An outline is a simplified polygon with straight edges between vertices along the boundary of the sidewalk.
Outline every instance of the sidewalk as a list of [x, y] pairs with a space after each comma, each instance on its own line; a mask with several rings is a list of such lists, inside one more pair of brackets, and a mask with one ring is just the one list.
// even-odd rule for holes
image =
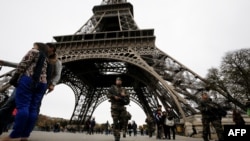
[[[29, 137], [29, 141], [114, 141], [114, 139], [113, 135], [97, 134], [92, 135], [88, 135], [85, 133], [78, 133], [60, 132], [59, 133], [49, 132], [33, 131], [30, 138]], [[128, 136], [125, 138], [121, 138], [120, 141], [158, 141], [160, 140], [155, 138], [157, 137], [153, 136], [152, 138], [147, 137], [149, 136], [144, 136], [139, 135], [135, 136]], [[193, 138], [181, 136], [177, 135], [175, 140], [171, 140], [174, 141], [204, 141], [200, 138]], [[3, 137], [8, 135], [10, 133], [4, 133], [0, 138], [0, 139]], [[166, 140], [165, 138], [164, 140]]]

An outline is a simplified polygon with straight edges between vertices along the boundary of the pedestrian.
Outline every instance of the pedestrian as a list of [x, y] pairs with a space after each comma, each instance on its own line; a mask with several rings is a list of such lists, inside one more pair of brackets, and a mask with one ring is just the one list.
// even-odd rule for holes
[[129, 122], [128, 125], [128, 133], [130, 137], [132, 135], [133, 127], [131, 122]]
[[113, 133], [115, 140], [116, 141], [120, 141], [120, 124], [123, 123], [127, 113], [125, 106], [126, 105], [128, 105], [130, 100], [129, 99], [129, 95], [127, 91], [123, 86], [122, 88], [122, 79], [119, 77], [117, 77], [115, 83], [115, 85], [112, 85], [110, 89], [108, 90], [107, 97], [111, 100], [109, 100], [111, 103], [111, 115], [113, 119]]
[[[125, 118], [124, 116], [124, 120], [121, 120], [125, 122], [123, 124], [122, 122], [120, 126], [122, 127], [123, 136], [125, 139], [128, 127], [128, 123], [132, 116], [131, 115], [127, 110], [126, 113], [127, 111]], [[126, 110], [126, 107], [125, 108]]]
[[197, 134], [197, 132], [195, 126], [196, 125], [192, 125], [192, 133], [190, 135], [191, 138], [193, 135]]
[[175, 119], [175, 115], [172, 108], [170, 107], [171, 108], [167, 108], [166, 113], [167, 113], [167, 117], [165, 123], [167, 126], [168, 129], [170, 130], [167, 130], [168, 134], [167, 132], [168, 136], [169, 134], [168, 139], [171, 139], [171, 134], [172, 132], [172, 137], [174, 141], [175, 139], [175, 131], [176, 133], [175, 129], [176, 131]]
[[139, 126], [140, 132], [142, 137], [144, 134], [144, 128], [141, 126]]
[[22, 141], [26, 141], [32, 131], [34, 127], [38, 117], [39, 109], [43, 96], [47, 89], [47, 82], [48, 64], [48, 58], [49, 54], [48, 50], [48, 46], [43, 43], [37, 42], [33, 44], [33, 48], [26, 54], [18, 65], [16, 70], [14, 74], [9, 83], [16, 87], [15, 103], [17, 111], [12, 132], [6, 137], [1, 140], [4, 141], [11, 141], [19, 139]]
[[90, 134], [94, 134], [94, 128], [96, 124], [95, 118], [92, 118], [91, 122], [90, 123]]
[[134, 120], [132, 125], [134, 136], [137, 136], [137, 125], [135, 121]]
[[233, 117], [232, 115], [233, 121], [237, 127], [241, 127], [245, 126], [245, 122], [240, 112], [236, 109], [233, 110], [233, 115], [232, 113]]
[[162, 110], [158, 108], [157, 111], [156, 115], [155, 113], [155, 118], [157, 129], [157, 133], [156, 138], [158, 139], [162, 139], [163, 126], [162, 121]]
[[90, 129], [91, 125], [91, 119], [90, 118], [86, 120], [84, 128], [85, 128], [86, 134], [91, 134], [91, 127]]
[[[50, 65], [51, 66], [50, 73], [48, 71], [47, 74], [48, 92], [50, 92], [54, 90], [54, 86], [59, 82], [61, 75], [62, 66], [61, 61], [57, 58], [55, 46], [51, 43], [46, 43], [48, 49], [47, 51], [49, 56], [48, 58], [48, 62]], [[10, 120], [12, 115], [12, 112], [16, 107], [15, 101], [16, 89], [14, 89], [10, 97], [6, 103], [1, 107], [0, 111], [0, 136], [2, 131], [1, 129], [4, 129], [6, 125], [10, 124], [10, 123], [14, 121]], [[38, 50], [40, 50], [44, 53], [44, 49], [40, 47], [38, 47]], [[14, 64], [17, 68], [18, 64], [16, 63], [11, 63]], [[39, 108], [40, 110], [40, 105]], [[49, 70], [48, 68], [47, 70]], [[40, 104], [41, 106], [41, 103]]]
[[109, 133], [110, 125], [108, 119], [105, 125], [105, 134], [108, 135]]
[[46, 43], [46, 44], [49, 48], [48, 50], [50, 54], [49, 57], [49, 63], [51, 67], [51, 70], [50, 75], [51, 75], [50, 79], [48, 83], [48, 90], [47, 94], [48, 93], [54, 90], [54, 88], [57, 84], [59, 81], [61, 77], [62, 66], [62, 62], [58, 59], [58, 57], [56, 53], [56, 48], [54, 44], [50, 43]]
[[53, 130], [55, 133], [60, 132], [60, 123], [55, 123], [53, 128], [55, 129]]
[[166, 111], [163, 111], [162, 114], [163, 127], [163, 131], [164, 133], [165, 139], [170, 139], [170, 128], [167, 124], [166, 122], [167, 120], [167, 115]]
[[201, 98], [200, 106], [199, 106], [202, 116], [203, 133], [202, 137], [203, 136], [204, 141], [209, 141], [208, 137], [210, 125], [211, 122], [216, 131], [219, 141], [224, 141], [224, 132], [221, 121], [223, 115], [224, 116], [226, 115], [220, 113], [226, 113], [224, 112], [226, 111], [222, 112], [223, 111], [222, 107], [218, 104], [210, 100], [209, 101], [209, 97], [207, 93], [202, 93]]
[[150, 117], [150, 114], [147, 114], [147, 116], [145, 120], [145, 121], [147, 124], [147, 132], [150, 138], [152, 137], [154, 130], [155, 124], [154, 126], [154, 121], [151, 115]]

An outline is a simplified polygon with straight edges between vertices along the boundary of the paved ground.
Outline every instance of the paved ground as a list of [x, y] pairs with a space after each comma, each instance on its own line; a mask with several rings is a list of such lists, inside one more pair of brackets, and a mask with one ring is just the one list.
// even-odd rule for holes
[[[60, 133], [47, 132], [33, 131], [29, 140], [30, 141], [114, 141], [114, 139], [112, 135], [97, 134], [91, 135], [87, 135], [84, 133], [77, 133], [59, 132]], [[154, 136], [151, 138], [147, 137], [149, 136], [143, 136], [139, 135], [137, 136], [130, 136], [132, 137], [127, 136], [126, 138], [121, 138], [121, 140], [120, 141], [160, 141], [160, 140], [155, 138], [155, 136]], [[175, 141], [202, 141], [202, 139], [200, 138], [192, 138], [188, 137], [180, 136], [177, 135]], [[4, 133], [0, 138], [0, 139], [3, 137], [8, 135], [8, 133]], [[172, 141], [174, 141], [173, 139]]]

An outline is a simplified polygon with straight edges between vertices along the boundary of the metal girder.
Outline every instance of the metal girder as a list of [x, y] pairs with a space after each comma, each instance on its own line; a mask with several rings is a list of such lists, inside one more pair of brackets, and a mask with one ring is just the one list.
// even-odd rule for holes
[[199, 102], [199, 94], [205, 90], [209, 90], [220, 98], [228, 96], [217, 87], [209, 83], [204, 79], [190, 69], [159, 49], [155, 45], [155, 37], [153, 29], [139, 29], [134, 20], [133, 15], [133, 6], [124, 0], [103, 0], [102, 5], [94, 6], [93, 11], [94, 15], [73, 35], [55, 36], [54, 38], [56, 42], [53, 42], [57, 49], [57, 55], [64, 65], [60, 83], [68, 85], [73, 91], [75, 95], [75, 107], [71, 119], [71, 123], [83, 124], [87, 119], [91, 117], [95, 109], [103, 102], [107, 100], [106, 94], [109, 87], [113, 84], [116, 77], [119, 76], [123, 78], [123, 85], [129, 91], [131, 95], [130, 99], [141, 107], [145, 113], [151, 115], [158, 105], [162, 104], [164, 108], [172, 107], [177, 117], [185, 121], [188, 116], [195, 114], [199, 111], [195, 108]]
[[[55, 44], [57, 48], [59, 57], [62, 60], [66, 67], [71, 68], [73, 73], [79, 78], [83, 80], [88, 86], [93, 87], [94, 92], [91, 93], [95, 95], [90, 99], [93, 104], [89, 107], [92, 114], [94, 109], [104, 101], [107, 100], [104, 93], [113, 82], [114, 78], [119, 75], [125, 78], [124, 86], [132, 91], [131, 99], [141, 107], [147, 113], [152, 113], [152, 111], [159, 104], [163, 104], [164, 108], [173, 107], [177, 116], [185, 120], [185, 117], [198, 113], [196, 107], [199, 100], [199, 93], [203, 90], [207, 89], [212, 86], [198, 75], [188, 68], [160, 50], [155, 45], [154, 29], [148, 29], [140, 30], [133, 19], [133, 6], [125, 1], [103, 1], [103, 5], [98, 6], [94, 6], [93, 11], [94, 15], [73, 35], [58, 36], [54, 37], [56, 41]], [[102, 95], [97, 97], [97, 93]]]
[[129, 3], [127, 3], [123, 0], [116, 0], [114, 1], [106, 1], [105, 3], [109, 4], [108, 5], [104, 5], [96, 6], [93, 8], [94, 15], [74, 34], [84, 34], [101, 32], [106, 31], [119, 31], [130, 30], [134, 30], [138, 29], [138, 25], [134, 22], [133, 17], [133, 6]]
[[[176, 110], [176, 114], [183, 119], [186, 116], [179, 102], [180, 99], [184, 101], [180, 96], [176, 94], [172, 87], [155, 71], [153, 66], [154, 62], [153, 58], [159, 53], [155, 45], [154, 29], [139, 30], [133, 19], [133, 8], [131, 4], [126, 2], [118, 3], [108, 1], [112, 3], [106, 5], [94, 6], [93, 11], [94, 15], [73, 35], [57, 36], [53, 38], [57, 41], [54, 44], [56, 45], [59, 58], [61, 59], [66, 68], [68, 68], [80, 79], [91, 88], [93, 92], [87, 92], [92, 96], [88, 101], [93, 104], [90, 106], [85, 106], [86, 111], [91, 111], [88, 116], [91, 117], [91, 114], [100, 103], [95, 103], [100, 99], [105, 100], [104, 95], [104, 91], [100, 91], [103, 93], [99, 97], [95, 96], [97, 88], [100, 90], [106, 90], [113, 82], [115, 76], [122, 75], [126, 78], [124, 84], [126, 88], [130, 89], [132, 93], [131, 98], [136, 103], [147, 113], [152, 113], [152, 110], [156, 108], [159, 103], [163, 103], [164, 107], [169, 107], [171, 104]], [[148, 60], [144, 59], [146, 58], [151, 58]], [[81, 116], [82, 119], [85, 116]], [[188, 109], [193, 109], [189, 107]]]

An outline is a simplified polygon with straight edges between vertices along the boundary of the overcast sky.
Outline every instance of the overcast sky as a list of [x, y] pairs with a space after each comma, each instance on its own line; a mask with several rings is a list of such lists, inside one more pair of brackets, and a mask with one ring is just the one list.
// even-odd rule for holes
[[[222, 59], [226, 52], [250, 47], [250, 0], [153, 0], [127, 0], [134, 5], [134, 19], [140, 29], [154, 29], [156, 37], [156, 46], [160, 49], [203, 77], [207, 74], [207, 70], [212, 67], [218, 67]], [[14, 62], [19, 62], [23, 56], [32, 46], [33, 42], [49, 42], [53, 41], [53, 36], [62, 35], [73, 34], [93, 15], [92, 10], [93, 6], [101, 4], [102, 0], [0, 0], [0, 49], [0, 59], [7, 60]], [[43, 103], [41, 109], [41, 113], [53, 116], [57, 116], [69, 119], [73, 111], [74, 105], [74, 96], [70, 88], [63, 85], [59, 85], [54, 92], [44, 97]], [[111, 122], [109, 102], [105, 102], [98, 107], [93, 116], [95, 116], [97, 121], [104, 122], [108, 120]], [[145, 115], [141, 109], [133, 103], [127, 108], [132, 114], [132, 119], [140, 124], [144, 123]], [[11, 68], [4, 68], [0, 73], [8, 70]], [[101, 111], [107, 113], [100, 116]]]

